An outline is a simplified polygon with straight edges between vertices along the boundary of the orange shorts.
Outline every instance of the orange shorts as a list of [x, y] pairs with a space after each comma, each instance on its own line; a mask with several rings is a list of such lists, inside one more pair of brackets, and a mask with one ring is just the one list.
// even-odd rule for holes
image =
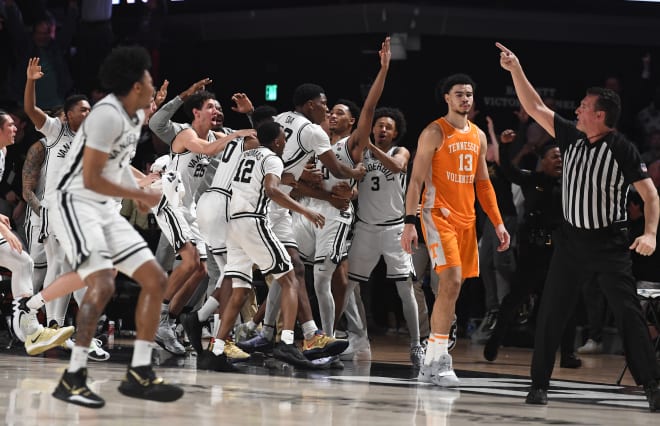
[[463, 279], [479, 276], [479, 268], [478, 249], [476, 233], [476, 224], [468, 228], [457, 228], [447, 220], [438, 207], [431, 209], [422, 209], [421, 216], [421, 225], [429, 254], [434, 270], [438, 273], [445, 269], [452, 267], [461, 267], [461, 274]]

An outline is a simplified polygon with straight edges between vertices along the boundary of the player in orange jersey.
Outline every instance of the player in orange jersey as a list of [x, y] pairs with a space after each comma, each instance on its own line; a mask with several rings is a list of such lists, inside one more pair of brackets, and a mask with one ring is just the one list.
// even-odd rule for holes
[[447, 78], [441, 88], [441, 94], [448, 106], [448, 113], [428, 125], [420, 135], [411, 178], [407, 191], [405, 225], [401, 239], [402, 248], [410, 254], [417, 244], [416, 215], [422, 184], [425, 185], [422, 201], [421, 226], [434, 270], [438, 274], [440, 284], [431, 319], [431, 334], [423, 366], [417, 379], [441, 386], [457, 386], [459, 382], [452, 368], [452, 360], [447, 349], [449, 332], [462, 282], [467, 278], [479, 276], [477, 240], [476, 236], [475, 189], [480, 204], [495, 227], [497, 235], [501, 243], [497, 250], [504, 251], [509, 247], [510, 237], [504, 226], [489, 177], [485, 159], [487, 143], [485, 133], [467, 119], [473, 105], [474, 81], [466, 74], [456, 74]]

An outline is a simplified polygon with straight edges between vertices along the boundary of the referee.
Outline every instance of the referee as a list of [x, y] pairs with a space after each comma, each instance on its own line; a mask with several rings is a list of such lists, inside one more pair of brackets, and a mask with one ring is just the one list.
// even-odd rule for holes
[[[538, 315], [531, 371], [532, 385], [526, 399], [527, 404], [547, 404], [547, 391], [562, 333], [575, 308], [580, 292], [580, 287], [592, 279], [597, 279], [615, 316], [617, 327], [622, 336], [626, 359], [636, 383], [644, 387], [651, 411], [660, 410], [660, 372], [651, 340], [637, 297], [630, 253], [631, 249], [644, 256], [650, 256], [655, 250], [660, 204], [657, 192], [635, 147], [614, 129], [620, 114], [620, 99], [613, 91], [600, 88], [589, 89], [576, 111], [577, 123], [569, 122], [545, 106], [540, 97], [526, 77], [516, 55], [498, 42], [501, 66], [511, 74], [518, 98], [524, 108], [556, 141], [563, 154], [562, 204], [564, 223], [553, 235], [555, 246]], [[644, 200], [645, 232], [629, 246], [626, 211], [626, 196], [631, 183]]]

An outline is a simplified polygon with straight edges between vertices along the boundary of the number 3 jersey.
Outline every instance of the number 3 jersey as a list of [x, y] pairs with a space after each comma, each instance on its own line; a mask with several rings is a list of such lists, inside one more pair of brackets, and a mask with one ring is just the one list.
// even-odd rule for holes
[[474, 186], [476, 169], [478, 164], [481, 147], [478, 127], [468, 120], [468, 131], [463, 131], [455, 128], [444, 119], [441, 118], [435, 121], [441, 128], [444, 136], [441, 147], [436, 150], [432, 159], [432, 164], [425, 178], [425, 188], [422, 199], [422, 208], [439, 208], [447, 219], [453, 224], [463, 228], [473, 226], [475, 219], [475, 193]]
[[267, 174], [272, 174], [280, 178], [283, 172], [284, 166], [281, 158], [268, 148], [260, 147], [242, 153], [232, 181], [232, 196], [230, 204], [230, 219], [245, 217], [258, 217], [265, 218], [268, 213], [270, 201], [265, 192], [265, 178]]
[[[358, 207], [357, 216], [360, 221], [374, 225], [390, 225], [402, 223], [405, 213], [406, 172], [394, 173], [383, 165], [373, 154], [370, 150], [366, 150], [363, 159], [363, 164], [366, 169], [366, 174], [358, 184]], [[388, 156], [395, 156], [400, 147], [394, 146], [387, 151]]]

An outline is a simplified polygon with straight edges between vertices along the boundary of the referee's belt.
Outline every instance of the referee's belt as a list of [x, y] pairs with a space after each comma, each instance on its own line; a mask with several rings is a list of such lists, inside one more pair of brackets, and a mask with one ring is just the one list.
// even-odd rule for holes
[[592, 229], [576, 227], [568, 222], [564, 222], [569, 231], [582, 236], [589, 237], [589, 236], [596, 237], [611, 236], [620, 234], [622, 232], [627, 232], [629, 226], [627, 221], [619, 221], [604, 227]]

